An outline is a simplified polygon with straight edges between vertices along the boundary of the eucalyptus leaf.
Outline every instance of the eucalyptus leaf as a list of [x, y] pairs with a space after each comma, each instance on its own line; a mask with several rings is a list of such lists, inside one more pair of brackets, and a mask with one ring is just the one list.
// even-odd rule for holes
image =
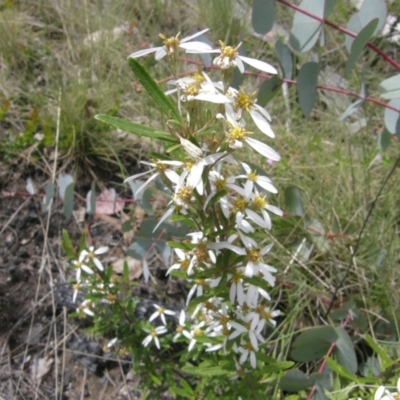
[[327, 18], [329, 14], [330, 14], [333, 9], [335, 5], [337, 0], [325, 0], [324, 11], [324, 18]]
[[389, 100], [393, 99], [400, 98], [400, 74], [399, 74], [382, 81], [378, 86], [378, 90], [382, 93], [382, 97]]
[[366, 99], [360, 99], [356, 101], [348, 106], [348, 107], [339, 118], [340, 121], [344, 120], [346, 118], [351, 115], [364, 104], [365, 100]]
[[163, 132], [153, 128], [140, 124], [129, 121], [116, 117], [104, 114], [99, 114], [94, 117], [98, 120], [113, 126], [127, 132], [135, 134], [139, 136], [147, 137], [173, 143], [179, 143], [173, 136], [166, 132]]
[[[392, 134], [396, 134], [396, 129], [398, 128], [398, 124], [400, 113], [396, 111], [392, 110], [388, 108], [385, 108], [384, 117], [384, 119], [385, 125], [388, 131]], [[400, 98], [399, 98], [391, 100], [388, 104], [390, 104], [389, 105], [398, 109], [400, 109]]]
[[364, 26], [355, 39], [352, 44], [349, 58], [347, 60], [345, 73], [347, 77], [351, 70], [362, 53], [366, 45], [369, 40], [373, 35], [379, 22], [379, 18], [375, 18], [369, 22], [366, 26]]
[[[299, 11], [296, 10], [293, 21], [293, 26], [290, 32], [290, 44], [296, 51], [305, 52], [311, 49], [317, 41], [322, 28], [322, 23], [319, 21]], [[320, 18], [324, 18], [324, 1], [307, 0], [303, 0], [298, 7], [313, 14]]]
[[281, 86], [282, 82], [282, 80], [276, 75], [273, 76], [273, 77], [265, 81], [264, 82], [261, 86], [258, 93], [257, 98], [257, 103], [262, 107], [266, 106], [269, 101], [277, 94]]
[[[378, 18], [379, 22], [373, 34], [374, 35], [380, 31], [383, 27], [386, 21], [387, 11], [385, 0], [364, 0], [364, 1], [358, 12], [353, 15], [348, 22], [346, 28], [351, 31], [357, 34], [373, 19]], [[345, 38], [345, 42], [347, 50], [351, 53], [351, 49], [354, 38], [346, 34]]]
[[87, 193], [86, 200], [86, 212], [89, 214], [95, 214], [96, 210], [96, 197], [95, 182], [93, 182], [91, 186], [91, 190]]
[[290, 79], [292, 79], [293, 75], [293, 57], [290, 48], [279, 40], [278, 39], [275, 45], [275, 51], [277, 55], [278, 59], [279, 62], [283, 72], [283, 78]]
[[128, 63], [130, 67], [136, 76], [139, 81], [146, 90], [147, 92], [157, 105], [160, 110], [169, 117], [171, 117], [176, 120], [180, 122], [181, 117], [171, 100], [161, 89], [158, 84], [151, 76], [143, 65], [139, 61], [134, 58], [128, 58]]
[[379, 132], [377, 140], [377, 146], [381, 151], [385, 151], [389, 146], [391, 142], [391, 135], [389, 131], [388, 131], [385, 126], [381, 132]]
[[297, 84], [297, 91], [298, 93], [300, 106], [303, 113], [306, 117], [308, 117], [315, 103], [317, 96], [317, 91], [316, 87], [318, 83], [318, 76], [320, 69], [320, 65], [315, 62], [308, 62], [303, 65], [300, 70], [298, 75]]
[[269, 32], [272, 28], [274, 23], [275, 13], [274, 6], [275, 0], [253, 0], [252, 15], [252, 25], [256, 33], [264, 35]]

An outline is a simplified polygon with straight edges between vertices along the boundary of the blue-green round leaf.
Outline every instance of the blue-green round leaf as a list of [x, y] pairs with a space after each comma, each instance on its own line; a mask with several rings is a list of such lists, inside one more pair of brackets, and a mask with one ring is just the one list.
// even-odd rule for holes
[[318, 326], [310, 329], [300, 335], [294, 342], [292, 346], [291, 356], [295, 361], [306, 362], [317, 360], [322, 358], [327, 352], [332, 343], [333, 343], [338, 339], [338, 335], [335, 329], [329, 326]]
[[267, 33], [272, 29], [274, 21], [274, 4], [275, 0], [253, 0], [252, 17], [252, 24], [255, 31], [256, 32], [263, 35]]
[[[377, 145], [378, 149], [384, 151], [389, 147], [391, 140], [391, 135], [389, 131], [385, 128], [378, 134]], [[377, 266], [380, 267], [381, 265], [381, 263], [377, 264]]]
[[[388, 108], [385, 109], [384, 117], [385, 125], [388, 131], [392, 134], [396, 134], [398, 127], [398, 123], [400, 115], [400, 113], [395, 111]], [[400, 98], [398, 98], [390, 101], [388, 104], [398, 109], [400, 109]]]
[[[311, 49], [317, 41], [322, 28], [322, 22], [310, 17], [299, 11], [296, 11], [293, 20], [293, 26], [290, 33], [290, 44], [296, 51], [305, 52]], [[324, 1], [308, 0], [303, 0], [299, 6], [300, 8], [313, 14], [321, 18], [324, 16]]]
[[330, 14], [334, 7], [337, 0], [325, 0], [324, 14], [324, 18], [327, 18], [329, 14]]
[[383, 81], [379, 84], [378, 89], [382, 94], [383, 98], [391, 100], [391, 99], [400, 98], [400, 74], [398, 74]]
[[350, 55], [347, 62], [346, 67], [346, 77], [348, 75], [358, 59], [363, 51], [365, 46], [374, 33], [379, 22], [379, 18], [375, 18], [369, 22], [366, 26], [364, 26], [355, 39], [352, 44], [351, 49]]
[[[378, 18], [379, 22], [373, 34], [374, 35], [382, 29], [385, 23], [387, 14], [387, 10], [385, 0], [364, 0], [364, 1], [359, 11], [351, 17], [346, 27], [349, 30], [357, 34], [373, 19]], [[345, 39], [346, 48], [350, 52], [351, 48], [354, 38], [346, 34]]]
[[308, 117], [315, 103], [317, 96], [317, 91], [316, 87], [318, 83], [318, 76], [320, 69], [320, 65], [315, 62], [308, 62], [302, 66], [299, 72], [297, 83], [297, 88], [299, 99], [300, 106], [303, 113], [306, 117]]

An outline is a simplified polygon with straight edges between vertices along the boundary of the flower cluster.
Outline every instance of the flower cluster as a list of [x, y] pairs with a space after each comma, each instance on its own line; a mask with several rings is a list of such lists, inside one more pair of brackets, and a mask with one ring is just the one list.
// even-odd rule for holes
[[[254, 132], [246, 128], [246, 115], [250, 117], [260, 132], [271, 138], [275, 137], [270, 125], [271, 118], [267, 111], [256, 103], [255, 93], [247, 94], [243, 89], [237, 90], [228, 85], [234, 66], [244, 73], [244, 63], [272, 75], [277, 72], [274, 67], [264, 62], [239, 55], [239, 46], [232, 47], [220, 42], [221, 48], [214, 50], [203, 43], [189, 41], [201, 33], [179, 41], [178, 36], [168, 39], [163, 36], [165, 46], [139, 51], [130, 56], [135, 58], [155, 52], [157, 60], [166, 55], [176, 65], [178, 48], [191, 53], [218, 53], [213, 64], [220, 67], [223, 80], [215, 82], [204, 72], [167, 82], [175, 87], [167, 91], [167, 95], [177, 94], [179, 109], [187, 123], [182, 129], [169, 127], [172, 134], [180, 140], [180, 149], [142, 164], [152, 167], [148, 172], [132, 176], [125, 181], [137, 180], [150, 173], [149, 178], [137, 189], [136, 196], [159, 176], [170, 194], [170, 202], [159, 224], [176, 214], [198, 229], [183, 243], [175, 243], [174, 249], [178, 260], [168, 270], [167, 274], [184, 274], [191, 286], [187, 299], [188, 308], [191, 314], [190, 319], [181, 313], [174, 341], [183, 337], [189, 340], [189, 352], [197, 343], [209, 352], [215, 351], [234, 352], [239, 366], [248, 362], [255, 369], [257, 362], [256, 354], [263, 343], [267, 325], [275, 326], [279, 311], [272, 310], [269, 290], [275, 286], [277, 269], [268, 264], [267, 258], [272, 246], [260, 239], [260, 231], [271, 229], [272, 223], [270, 214], [282, 215], [282, 210], [269, 203], [269, 196], [278, 192], [269, 177], [256, 171], [246, 162], [240, 161], [237, 152], [247, 146], [268, 160], [279, 161], [280, 155], [264, 142], [253, 137]], [[158, 335], [166, 332], [165, 326], [161, 326], [152, 330], [143, 342], [146, 347], [152, 340], [159, 349]], [[202, 117], [202, 102], [215, 103], [216, 110], [206, 123]], [[149, 320], [160, 317], [165, 325], [164, 314], [157, 311]], [[200, 295], [202, 300], [191, 307], [191, 301]]]

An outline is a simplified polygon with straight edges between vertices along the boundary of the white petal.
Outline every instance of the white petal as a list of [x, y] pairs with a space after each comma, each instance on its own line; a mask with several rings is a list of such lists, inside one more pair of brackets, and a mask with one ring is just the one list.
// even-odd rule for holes
[[252, 192], [254, 184], [253, 181], [249, 180], [247, 180], [245, 185], [244, 192], [244, 196], [245, 198], [249, 198]]
[[209, 28], [207, 28], [195, 33], [180, 40], [180, 43], [184, 43], [201, 35], [209, 30]]
[[276, 193], [278, 192], [276, 188], [272, 185], [270, 179], [266, 177], [262, 176], [261, 176], [257, 178], [256, 183], [264, 189], [272, 193]]
[[148, 180], [137, 189], [135, 193], [135, 197], [137, 197], [138, 193], [140, 193], [144, 188], [148, 186], [148, 184], [152, 182], [152, 181], [156, 179], [156, 178], [159, 174], [157, 171], [155, 174], [151, 176]]
[[229, 102], [230, 100], [224, 95], [216, 93], [213, 93], [201, 92], [193, 98], [197, 99], [195, 100], [206, 101], [211, 102], [217, 104], [224, 104]]
[[81, 269], [87, 273], [88, 274], [94, 274], [94, 271], [90, 268], [87, 266], [83, 264], [81, 267]]
[[266, 207], [266, 209], [267, 209], [273, 213], [279, 216], [283, 216], [283, 211], [277, 207], [268, 204]]
[[253, 103], [253, 107], [257, 109], [260, 114], [264, 116], [267, 121], [271, 121], [271, 117], [269, 113], [265, 110], [266, 109], [260, 106], [260, 105], [255, 103], [254, 105]]
[[153, 48], [140, 50], [131, 54], [128, 58], [136, 58], [141, 57], [148, 54], [155, 52], [164, 47], [155, 47]]
[[124, 183], [134, 180], [138, 178], [146, 175], [156, 170], [154, 168], [148, 171], [133, 175], [128, 178], [124, 180]]
[[200, 51], [206, 52], [210, 52], [211, 49], [212, 51], [212, 47], [206, 43], [199, 41], [192, 41], [194, 42], [184, 43], [179, 44], [179, 47], [186, 50], [186, 53], [193, 53], [191, 52], [197, 53]]
[[163, 58], [167, 53], [165, 47], [161, 47], [157, 49], [155, 56], [155, 60], [157, 60], [157, 61]]
[[251, 147], [265, 157], [271, 159], [275, 161], [279, 161], [281, 157], [280, 156], [277, 152], [267, 145], [255, 139], [248, 137], [244, 139]]
[[235, 302], [236, 292], [236, 287], [237, 283], [235, 282], [233, 282], [230, 288], [229, 294], [229, 298], [232, 304], [236, 303]]
[[383, 386], [379, 386], [375, 394], [374, 399], [375, 400], [380, 400], [385, 391], [385, 387]]
[[145, 258], [143, 258], [142, 261], [142, 267], [143, 275], [145, 282], [148, 282], [150, 275], [150, 273], [147, 262]]
[[260, 252], [261, 255], [263, 256], [269, 252], [272, 248], [273, 247], [273, 243], [270, 243], [272, 244], [266, 245], [265, 248], [264, 246]]
[[202, 177], [202, 173], [204, 169], [204, 163], [201, 159], [193, 165], [190, 171], [189, 175], [187, 179], [187, 185], [191, 187], [196, 187], [199, 183]]
[[94, 251], [94, 254], [97, 255], [103, 254], [107, 252], [109, 249], [109, 247], [107, 246], [103, 246]]
[[266, 119], [261, 115], [257, 112], [250, 110], [250, 114], [257, 127], [259, 128], [261, 132], [272, 138], [276, 137], [275, 136], [275, 135], [270, 126], [270, 125]]
[[104, 268], [101, 262], [96, 258], [94, 258], [93, 261], [96, 266], [98, 270], [103, 271], [104, 271]]
[[277, 70], [271, 65], [262, 61], [242, 56], [239, 56], [242, 61], [259, 70], [270, 74], [277, 74]]
[[245, 209], [247, 210], [245, 211], [249, 218], [255, 223], [261, 227], [271, 230], [271, 224], [266, 221], [255, 212], [249, 209]]
[[174, 211], [174, 207], [173, 206], [168, 210], [167, 210], [165, 214], [162, 217], [154, 229], [153, 232], [155, 232], [160, 225], [172, 215]]
[[237, 66], [239, 70], [242, 74], [244, 73], [245, 69], [244, 65], [242, 61], [242, 57], [241, 56], [237, 56], [239, 57], [236, 57], [235, 61]]
[[256, 356], [254, 352], [252, 352], [254, 351], [250, 352], [250, 363], [253, 369], [257, 368], [256, 367]]

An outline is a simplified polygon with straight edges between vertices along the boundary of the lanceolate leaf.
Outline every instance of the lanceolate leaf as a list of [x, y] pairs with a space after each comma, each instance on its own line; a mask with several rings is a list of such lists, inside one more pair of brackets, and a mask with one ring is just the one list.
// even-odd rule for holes
[[166, 96], [157, 83], [148, 73], [143, 65], [139, 63], [136, 59], [132, 58], [128, 58], [128, 63], [130, 67], [135, 74], [137, 78], [146, 90], [149, 95], [155, 102], [162, 112], [173, 119], [180, 120], [181, 118], [177, 110], [169, 98]]
[[159, 131], [153, 128], [140, 124], [139, 124], [119, 118], [104, 114], [99, 114], [94, 117], [98, 120], [106, 123], [127, 132], [135, 134], [139, 136], [150, 137], [150, 138], [157, 139], [174, 143], [179, 143], [173, 136], [166, 132]]
[[[318, 39], [323, 24], [317, 20], [306, 15], [299, 11], [296, 11], [293, 21], [293, 26], [290, 33], [290, 45], [296, 50], [303, 52], [310, 50], [314, 45]], [[300, 8], [309, 12], [321, 18], [324, 16], [324, 1], [307, 0], [303, 0], [299, 6]]]
[[278, 40], [275, 45], [275, 51], [277, 55], [280, 64], [283, 72], [283, 77], [287, 79], [292, 79], [293, 73], [293, 60], [292, 53], [289, 47], [281, 42], [282, 41]]
[[286, 189], [284, 195], [285, 193], [285, 205], [286, 211], [292, 216], [304, 217], [304, 209], [302, 201], [301, 194], [300, 190], [296, 187], [295, 186], [291, 186]]
[[389, 100], [393, 99], [400, 98], [400, 74], [398, 74], [381, 82], [378, 87], [379, 91], [382, 93], [382, 97]]
[[[346, 28], [351, 31], [357, 34], [373, 19], [378, 18], [379, 22], [375, 30], [374, 35], [382, 29], [385, 23], [387, 14], [387, 10], [385, 0], [364, 0], [364, 1], [358, 13], [354, 14], [350, 19], [348, 23]], [[345, 41], [347, 50], [350, 52], [351, 48], [354, 38], [348, 35], [346, 35]]]
[[365, 46], [374, 33], [379, 22], [379, 18], [375, 18], [368, 23], [359, 33], [356, 39], [352, 43], [350, 55], [347, 62], [346, 67], [346, 77], [350, 72], [351, 70], [363, 51]]
[[313, 107], [317, 97], [317, 91], [316, 87], [318, 83], [318, 76], [320, 69], [320, 65], [315, 62], [308, 62], [302, 66], [299, 72], [297, 83], [297, 88], [299, 99], [300, 106], [303, 113], [306, 117], [308, 117]]
[[252, 24], [255, 31], [260, 34], [266, 34], [272, 29], [274, 21], [274, 0], [253, 0], [252, 17]]

